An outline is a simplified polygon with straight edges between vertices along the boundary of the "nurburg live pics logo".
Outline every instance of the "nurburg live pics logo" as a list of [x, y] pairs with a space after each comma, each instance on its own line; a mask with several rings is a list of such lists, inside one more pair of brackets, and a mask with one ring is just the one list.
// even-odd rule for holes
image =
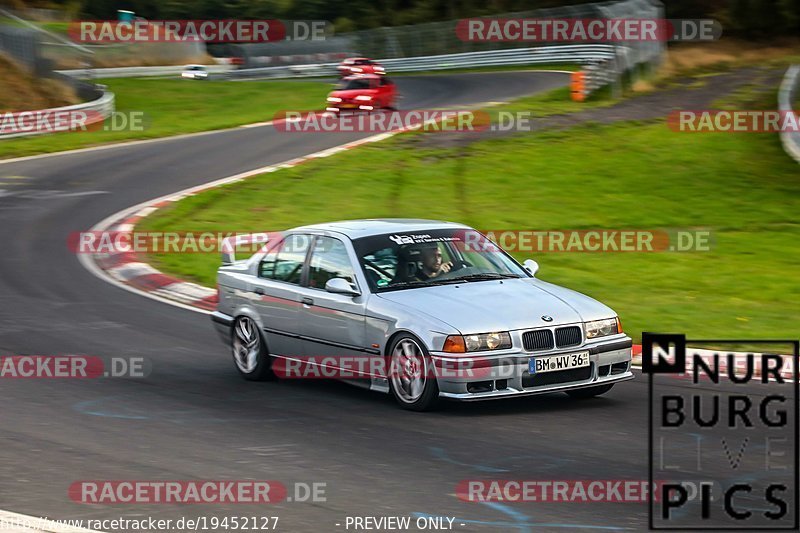
[[[649, 383], [649, 482], [652, 487], [655, 479], [675, 480], [658, 485], [658, 494], [649, 494], [649, 529], [691, 531], [718, 530], [797, 530], [800, 475], [798, 468], [798, 364], [800, 342], [777, 340], [687, 340], [683, 334], [642, 333], [642, 364]], [[764, 353], [734, 353], [718, 348], [724, 345], [733, 351], [732, 345], [754, 346]], [[686, 343], [714, 347], [706, 350], [688, 347]], [[675, 381], [677, 374], [688, 379]]]

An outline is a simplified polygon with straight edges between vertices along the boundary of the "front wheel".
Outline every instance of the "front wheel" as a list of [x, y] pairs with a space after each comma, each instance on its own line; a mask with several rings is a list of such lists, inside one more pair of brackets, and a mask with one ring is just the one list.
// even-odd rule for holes
[[602, 385], [566, 391], [569, 396], [576, 399], [586, 399], [598, 396], [604, 394], [613, 388], [614, 384], [605, 384], [607, 385]]
[[263, 338], [255, 321], [248, 316], [240, 316], [235, 320], [233, 328], [232, 343], [233, 358], [237, 369], [244, 379], [252, 381], [260, 381], [273, 378], [272, 365], [272, 360], [267, 351]]
[[389, 372], [389, 380], [391, 392], [400, 406], [405, 409], [416, 411], [426, 411], [432, 409], [439, 400], [439, 391], [435, 374], [430, 357], [420, 341], [408, 334], [401, 334], [394, 342], [389, 353], [391, 358]]

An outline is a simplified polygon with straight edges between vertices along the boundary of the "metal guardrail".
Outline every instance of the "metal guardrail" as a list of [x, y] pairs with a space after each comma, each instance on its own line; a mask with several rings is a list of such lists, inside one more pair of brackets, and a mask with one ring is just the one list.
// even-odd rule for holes
[[[74, 105], [47, 109], [43, 110], [32, 110], [31, 112], [40, 114], [49, 113], [81, 111], [90, 111], [99, 113], [103, 119], [108, 118], [115, 110], [115, 97], [113, 92], [103, 91], [102, 95], [98, 98], [92, 101]], [[46, 131], [31, 131], [29, 132], [4, 134], [0, 131], [0, 139], [5, 139], [19, 137], [25, 137], [50, 133]]]
[[553, 46], [483, 51], [434, 56], [393, 59], [388, 59], [381, 62], [389, 72], [399, 72], [452, 69], [491, 66], [508, 66], [544, 64], [569, 64], [580, 63], [614, 57], [614, 49], [613, 45], [597, 44]]
[[[376, 60], [386, 68], [387, 73], [430, 71], [491, 66], [521, 66], [543, 64], [589, 64], [614, 60], [619, 52], [614, 45], [604, 44], [576, 44], [569, 45], [485, 51], [429, 56]], [[269, 67], [229, 71], [228, 76], [232, 78], [267, 77], [274, 78], [305, 76], [324, 76], [337, 74], [338, 63]]]
[[[56, 71], [58, 73], [81, 78], [114, 78], [137, 77], [166, 76], [178, 75], [185, 69], [186, 65], [174, 65], [172, 66], [151, 66], [96, 68], [60, 70]], [[208, 65], [207, 70], [213, 74], [223, 74], [229, 72], [235, 68], [233, 65]]]
[[[793, 109], [800, 96], [800, 65], [793, 65], [787, 71], [780, 87], [778, 97], [778, 107], [780, 112], [794, 112]], [[780, 135], [785, 151], [800, 164], [800, 132], [781, 132]]]
[[[0, 9], [0, 13], [26, 27], [19, 28], [0, 24], [0, 49], [8, 54], [19, 63], [30, 71], [33, 75], [55, 79], [71, 87], [80, 99], [88, 101], [73, 105], [46, 109], [21, 111], [17, 114], [28, 112], [41, 116], [81, 111], [98, 113], [98, 117], [104, 120], [112, 115], [115, 110], [115, 96], [104, 87], [83, 81], [74, 76], [66, 76], [52, 70], [52, 62], [42, 54], [42, 42], [40, 37], [44, 36], [83, 55], [92, 55], [91, 51], [85, 47], [72, 43], [60, 36], [42, 29], [28, 21], [20, 18], [6, 10]], [[9, 133], [0, 130], [0, 139], [35, 136], [52, 132], [36, 128], [32, 131]]]

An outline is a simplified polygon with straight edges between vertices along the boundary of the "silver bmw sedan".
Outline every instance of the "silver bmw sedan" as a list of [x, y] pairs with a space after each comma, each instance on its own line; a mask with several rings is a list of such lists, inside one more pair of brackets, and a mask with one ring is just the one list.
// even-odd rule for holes
[[237, 260], [231, 243], [223, 244], [223, 263], [218, 272], [219, 304], [211, 317], [224, 342], [231, 348], [236, 369], [248, 381], [274, 378], [337, 379], [393, 395], [402, 408], [421, 411], [432, 408], [439, 399], [474, 401], [561, 391], [580, 399], [604, 394], [616, 383], [634, 378], [631, 369], [632, 339], [623, 333], [619, 317], [609, 307], [585, 295], [535, 278], [538, 266], [532, 259], [521, 265], [478, 231], [460, 224], [426, 220], [382, 219], [346, 221], [306, 226], [264, 237], [257, 251], [247, 259]]

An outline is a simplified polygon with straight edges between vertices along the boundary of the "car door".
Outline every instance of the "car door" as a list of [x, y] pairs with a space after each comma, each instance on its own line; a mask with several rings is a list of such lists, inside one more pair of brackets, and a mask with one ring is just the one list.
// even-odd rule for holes
[[270, 353], [283, 356], [302, 355], [303, 346], [300, 338], [301, 284], [304, 275], [305, 263], [313, 236], [305, 234], [293, 234], [288, 236], [279, 244], [273, 248], [261, 259], [253, 289], [256, 294], [255, 304], [263, 323], [265, 336]]
[[395, 107], [396, 88], [392, 80], [385, 76], [380, 77], [380, 93], [381, 105], [384, 107]]
[[[366, 303], [368, 293], [364, 288], [360, 288], [355, 274], [355, 264], [348, 245], [341, 239], [328, 236], [317, 236], [308, 259], [308, 273], [306, 286], [303, 293], [301, 313], [301, 330], [304, 341], [304, 349], [307, 355], [323, 357], [340, 357], [344, 356], [367, 357], [372, 349], [366, 346], [365, 331], [365, 321]], [[356, 296], [331, 293], [325, 290], [326, 281], [336, 277], [343, 278], [362, 294]]]

